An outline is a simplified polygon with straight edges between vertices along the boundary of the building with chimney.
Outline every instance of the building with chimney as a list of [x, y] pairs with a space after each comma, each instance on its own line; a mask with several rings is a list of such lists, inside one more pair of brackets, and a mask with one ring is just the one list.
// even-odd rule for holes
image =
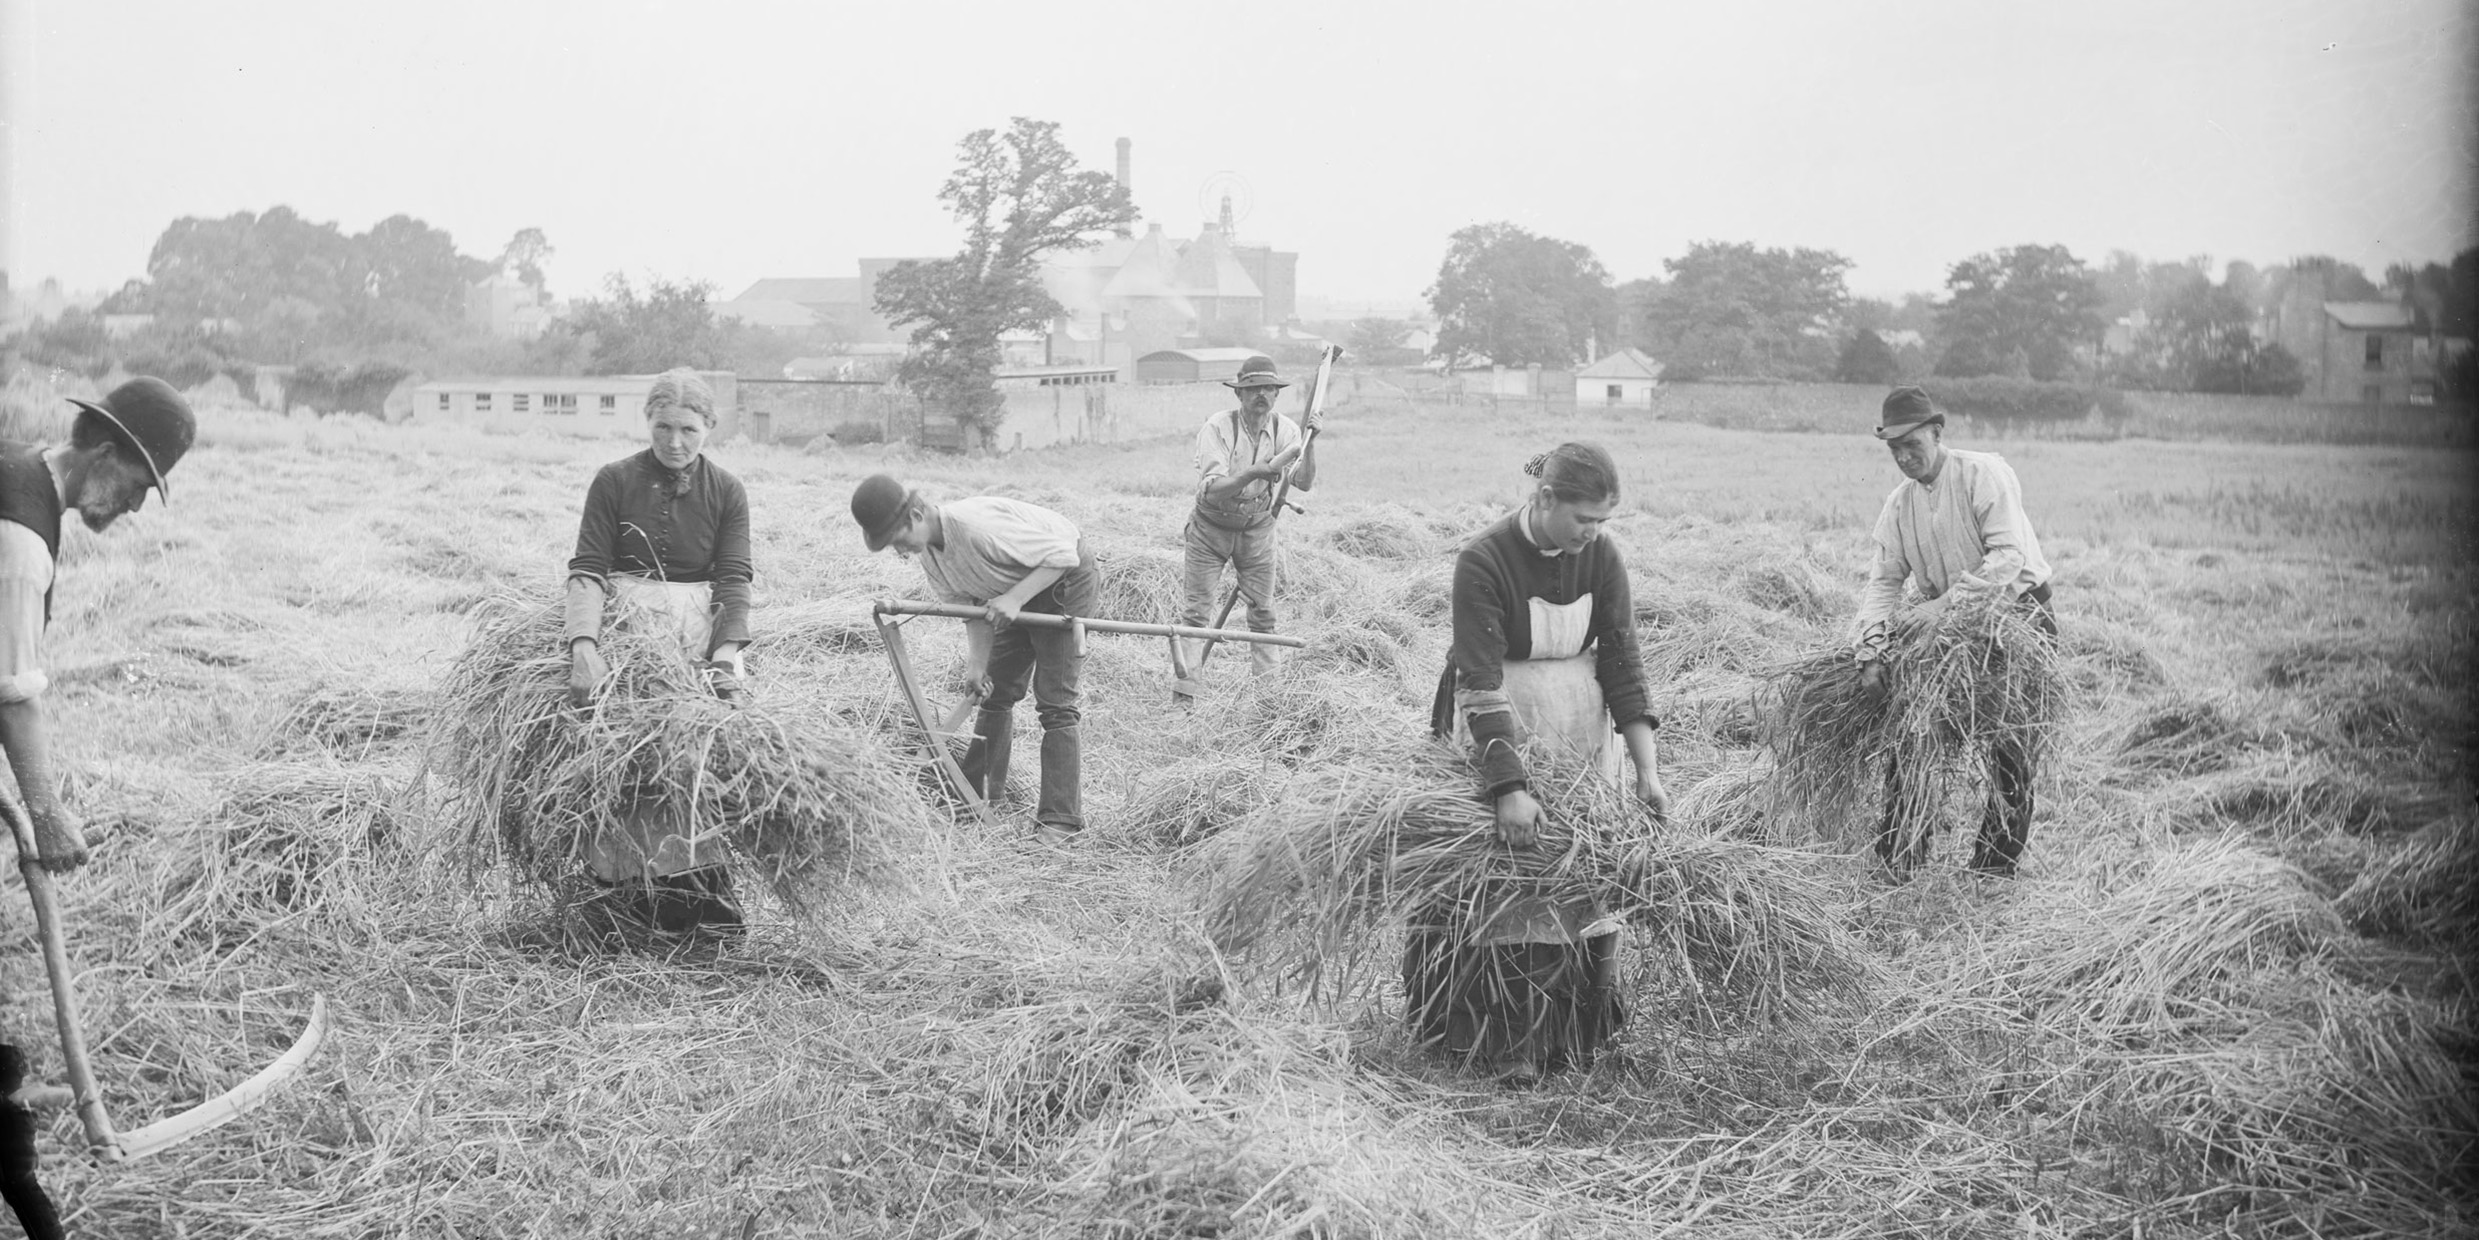
[[[1226, 194], [1215, 219], [1202, 223], [1193, 237], [1173, 237], [1155, 222], [1139, 233], [1131, 228], [1083, 250], [1054, 254], [1043, 265], [1042, 281], [1063, 309], [1040, 345], [1042, 365], [1114, 367], [1132, 381], [1138, 356], [1180, 348], [1272, 345], [1278, 329], [1296, 319], [1297, 254], [1241, 239], [1232, 205]], [[788, 332], [813, 334], [830, 354], [842, 347], [901, 345], [907, 335], [883, 322], [872, 309], [877, 279], [900, 258], [864, 258], [854, 277], [762, 278], [738, 296], [717, 305], [715, 313]], [[1132, 143], [1123, 137], [1115, 143], [1115, 176], [1132, 190]], [[1009, 341], [1011, 356], [1028, 357], [1034, 350], [1022, 341]], [[813, 326], [800, 323], [801, 310], [812, 316]]]

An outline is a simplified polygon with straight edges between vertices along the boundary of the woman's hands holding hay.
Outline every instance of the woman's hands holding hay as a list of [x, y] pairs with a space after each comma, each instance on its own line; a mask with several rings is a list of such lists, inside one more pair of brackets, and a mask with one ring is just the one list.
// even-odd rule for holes
[[1511, 848], [1528, 849], [1536, 845], [1543, 816], [1543, 808], [1528, 790], [1519, 788], [1498, 796], [1495, 806], [1495, 826], [1502, 840]]
[[601, 655], [597, 641], [591, 638], [581, 638], [571, 643], [571, 664], [568, 685], [569, 700], [572, 705], [581, 708], [589, 704], [600, 687], [610, 676], [609, 664]]

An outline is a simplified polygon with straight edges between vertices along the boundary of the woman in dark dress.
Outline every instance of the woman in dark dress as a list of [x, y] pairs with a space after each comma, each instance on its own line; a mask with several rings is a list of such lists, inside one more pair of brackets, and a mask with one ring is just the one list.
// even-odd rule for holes
[[[676, 633], [692, 658], [706, 661], [711, 685], [726, 700], [742, 700], [740, 650], [746, 642], [751, 578], [749, 511], [744, 486], [703, 453], [716, 416], [711, 391], [695, 371], [676, 368], [657, 377], [646, 400], [650, 448], [601, 468], [589, 488], [567, 582], [564, 639], [571, 655], [571, 699], [584, 706], [610, 675], [598, 647], [607, 603], [617, 599], [633, 603]], [[598, 904], [621, 931], [672, 934], [739, 930], [743, 914], [733, 899], [720, 841], [697, 838], [697, 824], [681, 820], [677, 798], [658, 786], [637, 794], [623, 822], [606, 826], [582, 860], [601, 893]]]
[[[1501, 839], [1514, 849], [1534, 847], [1543, 811], [1531, 788], [1522, 748], [1528, 744], [1557, 751], [1631, 791], [1659, 816], [1669, 805], [1656, 769], [1655, 727], [1636, 633], [1629, 580], [1618, 547], [1600, 534], [1620, 498], [1616, 464], [1598, 444], [1566, 443], [1526, 464], [1535, 481], [1524, 505], [1472, 540], [1458, 555], [1452, 591], [1453, 645], [1432, 713], [1433, 733], [1467, 740]], [[1570, 1066], [1585, 1067], [1625, 1019], [1616, 981], [1616, 933], [1588, 895], [1499, 890], [1429, 907], [1413, 917], [1403, 966], [1411, 1028], [1423, 1044], [1518, 1085]]]

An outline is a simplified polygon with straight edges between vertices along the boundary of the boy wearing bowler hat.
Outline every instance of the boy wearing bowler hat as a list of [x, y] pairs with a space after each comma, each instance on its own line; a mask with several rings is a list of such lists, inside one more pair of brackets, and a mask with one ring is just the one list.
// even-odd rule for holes
[[1090, 617], [1099, 605], [1099, 577], [1092, 551], [1072, 522], [1049, 509], [1003, 497], [983, 496], [933, 504], [886, 474], [865, 478], [851, 495], [851, 513], [872, 553], [890, 547], [919, 560], [930, 588], [944, 601], [984, 608], [982, 617], [966, 621], [968, 676], [980, 700], [974, 739], [961, 763], [962, 772], [991, 800], [1003, 790], [1012, 749], [1014, 708], [1031, 689], [1043, 731], [1036, 824], [1050, 840], [1074, 839], [1086, 826], [1081, 806], [1080, 658], [1075, 635], [1065, 629], [1035, 628], [1014, 623], [1021, 613]]
[[[1194, 444], [1194, 460], [1200, 479], [1192, 512], [1184, 530], [1183, 625], [1203, 627], [1215, 621], [1210, 611], [1224, 564], [1234, 566], [1250, 632], [1273, 633], [1277, 621], [1272, 605], [1275, 588], [1274, 491], [1287, 471], [1293, 487], [1304, 492], [1312, 487], [1316, 472], [1314, 448], [1296, 421], [1272, 412], [1277, 395], [1286, 386], [1271, 359], [1259, 354], [1243, 361], [1235, 378], [1224, 383], [1238, 394], [1239, 407], [1214, 414], [1201, 428]], [[1261, 672], [1274, 666], [1276, 647], [1251, 642], [1252, 669]], [[1192, 673], [1204, 643], [1182, 640], [1182, 665]], [[1180, 696], [1193, 695], [1195, 683], [1184, 678], [1173, 690]]]
[[150, 488], [169, 499], [165, 476], [195, 441], [196, 420], [183, 396], [161, 379], [141, 376], [122, 385], [99, 401], [71, 400], [79, 407], [68, 443], [43, 447], [0, 443], [0, 744], [14, 773], [43, 867], [61, 873], [82, 865], [89, 857], [80, 822], [59, 800], [52, 777], [41, 697], [48, 684], [41, 657], [64, 511], [74, 508], [89, 529], [100, 533], [121, 516], [139, 510]]
[[[1920, 601], [1913, 614], [1929, 618], [1971, 607], [2017, 606], [2029, 610], [2036, 625], [2053, 637], [2056, 633], [2049, 584], [2052, 572], [2022, 505], [2021, 486], [2014, 471], [1997, 454], [1951, 449], [1942, 444], [1945, 417], [1922, 388], [1895, 388], [1884, 401], [1875, 437], [1885, 443], [1905, 480], [1892, 491], [1874, 526], [1875, 555], [1852, 628], [1853, 653], [1870, 694], [1883, 695], [1889, 624], [1903, 599], [1906, 580], [1917, 585]], [[2011, 878], [2027, 840], [2033, 813], [2033, 758], [2020, 739], [2002, 733], [1990, 745], [1991, 786], [1971, 864], [1979, 872]], [[1897, 838], [1891, 795], [1875, 846], [1882, 860], [1899, 875], [1916, 867], [1929, 842], [1926, 832], [1907, 842]]]

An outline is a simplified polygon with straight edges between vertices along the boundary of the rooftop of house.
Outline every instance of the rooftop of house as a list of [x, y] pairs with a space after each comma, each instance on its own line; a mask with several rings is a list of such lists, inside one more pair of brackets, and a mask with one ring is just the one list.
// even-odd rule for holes
[[2388, 301], [2323, 302], [2324, 311], [2345, 329], [2365, 331], [2415, 331], [2419, 322], [2416, 307], [2405, 303]]

